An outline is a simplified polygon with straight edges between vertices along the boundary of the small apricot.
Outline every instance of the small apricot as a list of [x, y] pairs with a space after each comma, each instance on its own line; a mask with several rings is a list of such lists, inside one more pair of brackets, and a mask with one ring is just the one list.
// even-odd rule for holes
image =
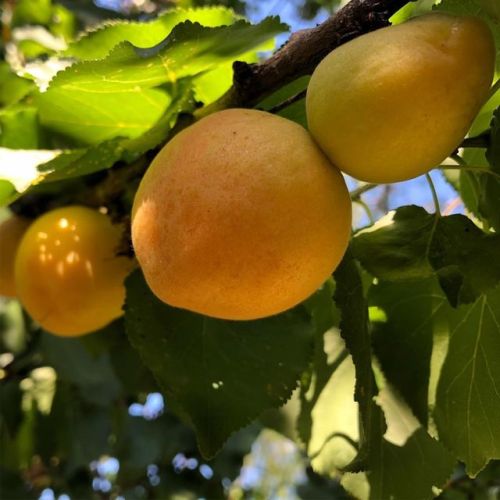
[[116, 255], [122, 233], [122, 227], [112, 224], [109, 217], [95, 210], [80, 206], [70, 206], [56, 209], [46, 213], [33, 222], [21, 241], [15, 263], [15, 279], [19, 299], [29, 314], [47, 331], [62, 336], [77, 336], [99, 329], [121, 315], [125, 294], [124, 279], [133, 267], [131, 259]]

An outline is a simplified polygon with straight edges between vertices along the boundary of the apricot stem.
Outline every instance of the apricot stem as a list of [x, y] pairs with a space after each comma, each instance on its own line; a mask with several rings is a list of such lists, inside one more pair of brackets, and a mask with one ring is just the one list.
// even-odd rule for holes
[[351, 200], [355, 201], [359, 200], [361, 195], [379, 186], [381, 184], [373, 183], [367, 183], [350, 192]]
[[435, 207], [436, 213], [435, 212], [436, 217], [440, 217], [441, 213], [439, 201], [435, 187], [431, 177], [430, 177], [429, 173], [426, 173], [425, 176], [429, 185], [432, 195]]

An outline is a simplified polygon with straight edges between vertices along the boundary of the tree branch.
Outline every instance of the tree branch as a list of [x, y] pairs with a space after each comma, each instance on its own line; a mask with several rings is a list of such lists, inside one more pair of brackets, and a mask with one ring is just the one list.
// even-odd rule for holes
[[412, 0], [351, 0], [348, 4], [317, 27], [293, 33], [286, 44], [268, 59], [261, 63], [253, 64], [237, 61], [233, 65], [233, 85], [226, 94], [213, 104], [199, 110], [197, 117], [205, 116], [217, 110], [232, 107], [251, 107], [264, 98], [286, 84], [302, 76], [311, 74], [322, 59], [335, 48], [352, 39], [364, 34], [389, 25], [389, 18], [401, 8]]

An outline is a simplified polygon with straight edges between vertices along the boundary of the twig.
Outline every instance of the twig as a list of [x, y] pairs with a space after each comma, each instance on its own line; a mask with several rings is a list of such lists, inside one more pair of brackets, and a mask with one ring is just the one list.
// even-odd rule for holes
[[308, 90], [303, 90], [297, 94], [287, 99], [281, 103], [268, 110], [269, 113], [277, 114], [278, 113], [289, 106], [305, 98], [307, 91]]
[[233, 64], [233, 86], [219, 100], [195, 113], [198, 118], [229, 107], [251, 107], [259, 101], [283, 86], [302, 76], [311, 74], [320, 61], [335, 48], [352, 39], [364, 34], [389, 25], [389, 18], [402, 7], [407, 4], [409, 0], [351, 0], [349, 3], [317, 27], [293, 33], [288, 42], [270, 58], [259, 64], [253, 64], [237, 61]]
[[459, 148], [488, 148], [490, 145], [490, 135], [489, 130], [479, 135], [473, 137], [465, 138], [461, 144], [460, 144]]
[[487, 99], [488, 101], [495, 95], [498, 90], [500, 90], [500, 79], [498, 79], [491, 88], [489, 92], [488, 99]]

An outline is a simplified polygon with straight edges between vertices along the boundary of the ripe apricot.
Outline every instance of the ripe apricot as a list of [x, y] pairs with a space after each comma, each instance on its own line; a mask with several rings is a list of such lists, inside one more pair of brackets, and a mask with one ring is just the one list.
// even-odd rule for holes
[[0, 295], [7, 297], [15, 297], [16, 293], [14, 275], [14, 264], [15, 258], [20, 241], [26, 230], [29, 225], [29, 220], [18, 216], [13, 215], [4, 220], [0, 225]]
[[134, 201], [132, 217], [132, 237], [134, 248], [148, 284], [155, 295], [168, 304], [218, 318], [247, 320], [273, 315], [290, 308], [309, 296], [324, 282], [340, 261], [348, 243], [351, 224], [351, 202], [343, 177], [329, 162], [302, 127], [281, 117], [255, 110], [229, 109], [208, 116], [176, 135], [159, 153], [144, 176]]
[[47, 331], [62, 336], [78, 336], [100, 328], [121, 315], [125, 292], [123, 281], [132, 267], [131, 259], [115, 255], [123, 232], [120, 227], [112, 224], [109, 218], [95, 210], [79, 206], [70, 206], [53, 210], [46, 213], [33, 222], [21, 241], [15, 263], [15, 278], [19, 299], [29, 314]]
[[495, 50], [492, 34], [486, 24], [473, 17], [457, 17], [440, 13], [432, 13], [411, 20], [400, 25], [388, 27], [362, 36], [335, 49], [316, 68], [309, 83], [306, 102], [308, 125], [312, 135], [334, 165], [351, 176], [364, 181], [385, 183], [406, 180], [422, 174], [440, 164], [460, 143], [488, 95], [494, 72]]

